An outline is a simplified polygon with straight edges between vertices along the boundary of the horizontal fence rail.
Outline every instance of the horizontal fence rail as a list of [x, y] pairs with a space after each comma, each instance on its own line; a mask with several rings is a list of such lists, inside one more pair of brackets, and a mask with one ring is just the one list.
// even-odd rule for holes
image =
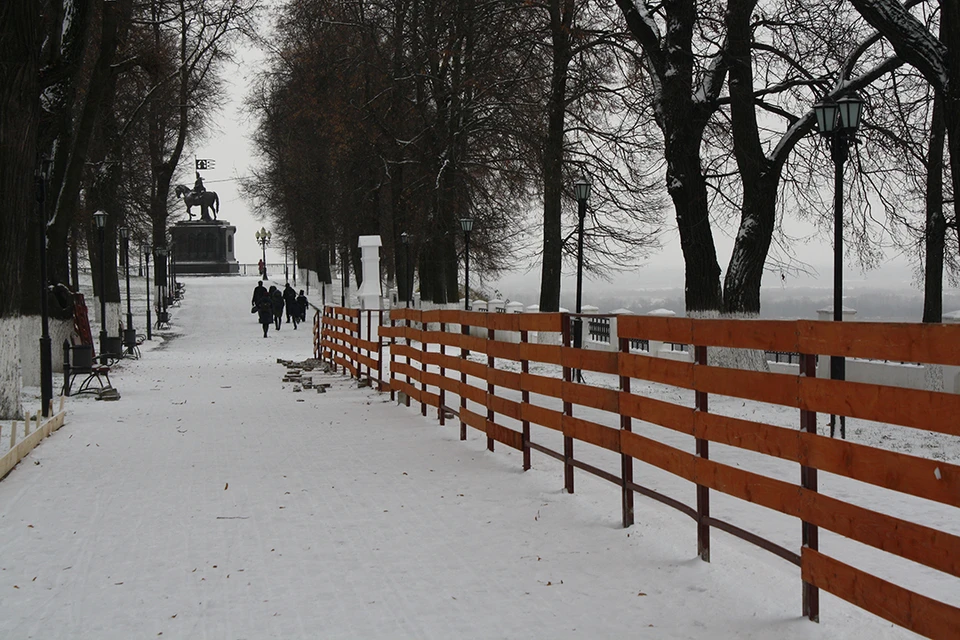
[[[574, 492], [575, 468], [590, 473], [621, 487], [623, 526], [632, 525], [635, 493], [676, 508], [696, 521], [699, 556], [710, 561], [710, 530], [716, 528], [765, 549], [800, 567], [803, 615], [818, 621], [820, 588], [896, 624], [933, 638], [960, 638], [960, 608], [924, 596], [820, 552], [820, 529], [960, 578], [960, 536], [858, 504], [818, 492], [818, 472], [822, 471], [955, 508], [960, 507], [960, 465], [822, 436], [816, 430], [817, 413], [834, 414], [960, 437], [960, 395], [814, 377], [817, 357], [830, 355], [960, 366], [960, 326], [872, 323], [704, 319], [618, 316], [616, 335], [609, 335], [609, 323], [596, 323], [590, 333], [619, 344], [619, 351], [592, 351], [572, 348], [570, 313], [499, 314], [450, 310], [393, 309], [389, 312], [326, 307], [315, 319], [315, 355], [355, 376], [420, 404], [423, 416], [433, 406], [441, 423], [454, 416], [459, 419], [461, 440], [469, 427], [485, 433], [489, 451], [497, 442], [523, 452], [523, 469], [529, 469], [532, 450], [562, 462], [565, 490]], [[711, 492], [719, 492], [799, 520], [798, 543], [792, 550], [751, 532], [746, 523], [734, 524], [710, 514]], [[795, 429], [710, 412], [710, 396], [729, 397], [775, 405], [797, 412]], [[711, 442], [798, 464], [799, 484], [710, 458]], [[795, 375], [708, 365], [708, 354], [735, 349], [789, 355], [788, 362], [799, 365]], [[696, 486], [696, 502], [691, 505], [640, 483], [634, 475], [636, 461], [663, 470]], [[692, 407], [630, 392], [634, 379], [694, 392]], [[592, 465], [574, 456], [575, 443], [589, 444], [619, 456], [619, 474]], [[633, 430], [641, 422], [692, 437], [693, 451], [684, 450]], [[693, 353], [692, 362], [655, 358], [640, 350], [652, 340], [679, 345]], [[531, 440], [531, 424], [562, 433], [562, 452]], [[576, 382], [579, 370], [609, 375], [618, 384], [613, 388]], [[389, 380], [383, 380], [383, 347], [389, 347]], [[588, 410], [611, 416], [606, 422], [592, 420]], [[447, 394], [459, 396], [459, 407], [447, 405]], [[535, 403], [532, 394], [553, 402]]]

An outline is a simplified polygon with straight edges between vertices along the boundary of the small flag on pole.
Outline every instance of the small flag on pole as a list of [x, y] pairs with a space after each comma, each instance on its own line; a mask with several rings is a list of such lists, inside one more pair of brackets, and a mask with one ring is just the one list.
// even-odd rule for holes
[[196, 170], [211, 170], [215, 168], [215, 160], [211, 159], [199, 159], [199, 158], [195, 160], [196, 164]]

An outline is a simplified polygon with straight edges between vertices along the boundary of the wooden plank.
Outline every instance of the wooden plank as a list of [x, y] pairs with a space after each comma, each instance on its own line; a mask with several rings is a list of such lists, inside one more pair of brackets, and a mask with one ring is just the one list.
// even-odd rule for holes
[[672, 474], [692, 481], [695, 476], [694, 465], [696, 458], [691, 454], [633, 432], [620, 431], [621, 452], [631, 456], [636, 460], [648, 463]]
[[692, 362], [680, 362], [641, 354], [621, 353], [618, 361], [619, 365], [618, 375], [632, 378], [641, 379], [668, 385], [692, 389], [694, 384], [694, 366]]
[[419, 401], [433, 407], [440, 407], [440, 398], [438, 394], [434, 394], [429, 392], [423, 389], [420, 396]]
[[521, 343], [519, 354], [521, 360], [527, 360], [531, 362], [535, 362], [560, 365], [561, 361], [562, 347], [558, 345], [546, 345], [526, 343]]
[[502, 387], [513, 390], [521, 390], [521, 374], [518, 372], [507, 371], [502, 369], [490, 368], [487, 372], [487, 382], [498, 387]]
[[468, 335], [462, 335], [460, 342], [461, 347], [473, 352], [483, 353], [487, 354], [487, 339]]
[[377, 362], [375, 359], [363, 354], [357, 353], [353, 356], [358, 364], [366, 366], [372, 369], [377, 369]]
[[620, 454], [620, 430], [571, 416], [564, 415], [561, 422], [563, 434], [581, 441], [595, 445]]
[[793, 407], [799, 407], [799, 398], [797, 382], [799, 377], [775, 373], [706, 366], [696, 366], [694, 372], [694, 388], [698, 391]]
[[521, 360], [520, 351], [520, 344], [516, 343], [512, 343], [496, 340], [489, 340], [487, 343], [487, 354], [491, 357], [517, 361]]
[[489, 420], [486, 421], [486, 434], [491, 438], [518, 450], [522, 450], [523, 446], [522, 441], [522, 435], [520, 432], [513, 430]]
[[450, 367], [458, 370], [468, 375], [482, 380], [486, 380], [489, 368], [486, 364], [464, 359], [459, 359], [459, 367]]
[[520, 329], [520, 321], [519, 323], [520, 314], [494, 313], [488, 313], [486, 328], [498, 331], [514, 331], [518, 332]]
[[486, 419], [485, 415], [482, 415], [469, 410], [470, 409], [461, 408], [460, 413], [460, 420], [467, 425], [472, 427], [482, 432], [486, 433]]
[[923, 323], [885, 323], [798, 321], [798, 351], [806, 353], [834, 355], [850, 357], [884, 359], [896, 361], [960, 365], [960, 325], [950, 325]]
[[485, 389], [481, 389], [471, 385], [461, 383], [460, 388], [460, 396], [477, 403], [486, 407], [487, 401], [487, 393]]
[[566, 402], [594, 408], [614, 413], [619, 413], [619, 402], [620, 392], [614, 389], [606, 389], [573, 382], [562, 382], [562, 399]]
[[845, 416], [933, 431], [956, 436], [960, 435], [960, 395], [871, 384], [804, 377], [798, 379], [799, 384], [800, 408], [811, 411]]
[[523, 420], [549, 428], [558, 431], [562, 431], [562, 412], [553, 410], [533, 404], [522, 404], [521, 416]]
[[379, 342], [357, 338], [357, 348], [365, 350], [376, 352], [379, 348]]
[[495, 413], [504, 415], [517, 420], [522, 420], [522, 404], [514, 401], [491, 394], [488, 394], [487, 400], [489, 408], [493, 410]]
[[391, 349], [395, 357], [408, 357], [415, 360], [419, 360], [422, 351], [411, 346], [397, 343], [391, 346]]
[[435, 309], [433, 310], [423, 310], [421, 316], [421, 320], [424, 324], [429, 323], [437, 323], [441, 322], [440, 311]]
[[619, 354], [615, 352], [570, 348], [563, 348], [561, 352], [561, 366], [610, 374], [619, 374], [618, 360]]
[[844, 502], [792, 484], [695, 456], [634, 433], [620, 432], [622, 452], [703, 486], [790, 515], [857, 541], [950, 574], [960, 577], [960, 537]]
[[[439, 311], [439, 322], [447, 324], [460, 324], [460, 318], [461, 310], [457, 309], [443, 309]], [[459, 335], [458, 333], [453, 335]]]
[[412, 364], [408, 364], [398, 361], [393, 364], [393, 369], [397, 375], [402, 375], [409, 376], [413, 381], [420, 382], [421, 369], [417, 368]]
[[881, 449], [809, 433], [715, 414], [695, 413], [694, 418], [694, 435], [700, 438], [773, 456], [877, 486], [954, 506], [960, 507], [960, 466], [944, 462]]
[[694, 417], [696, 413], [695, 409], [655, 399], [622, 392], [619, 401], [619, 406], [621, 415], [641, 420], [690, 435], [694, 435]]
[[553, 332], [562, 332], [562, 314], [558, 313], [525, 313], [519, 315], [519, 329], [524, 331]]
[[521, 373], [520, 388], [524, 391], [541, 395], [558, 398], [562, 398], [563, 392], [563, 381], [559, 379], [550, 377], [527, 373]]
[[755, 319], [693, 319], [692, 324], [692, 343], [699, 346], [709, 346], [789, 352], [799, 352], [796, 321], [763, 320]]
[[622, 338], [655, 340], [683, 344], [693, 344], [692, 320], [688, 318], [622, 315], [618, 317], [618, 337]]
[[803, 548], [801, 552], [801, 575], [802, 579], [880, 617], [928, 638], [952, 640], [960, 637], [960, 608], [955, 607], [914, 592], [845, 564], [809, 548]]
[[421, 391], [413, 384], [409, 384], [399, 379], [394, 379], [393, 385], [397, 391], [405, 393], [413, 402], [419, 402], [420, 400]]

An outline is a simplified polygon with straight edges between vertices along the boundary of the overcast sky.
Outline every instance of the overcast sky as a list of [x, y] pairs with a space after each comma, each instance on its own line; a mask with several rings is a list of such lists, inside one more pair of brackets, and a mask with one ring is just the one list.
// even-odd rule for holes
[[[219, 193], [221, 204], [221, 217], [237, 227], [235, 242], [237, 259], [242, 263], [256, 263], [262, 253], [253, 235], [262, 225], [271, 228], [269, 224], [256, 219], [240, 193], [238, 177], [246, 176], [256, 163], [249, 140], [254, 124], [240, 112], [243, 97], [248, 91], [261, 60], [258, 52], [244, 51], [241, 63], [225, 73], [230, 95], [216, 121], [217, 127], [195, 151], [197, 157], [216, 159], [216, 170], [203, 172], [206, 187]], [[663, 248], [638, 268], [614, 276], [611, 282], [587, 280], [586, 292], [601, 290], [683, 288], [683, 262], [674, 220], [668, 215], [662, 240]], [[812, 239], [795, 251], [796, 257], [806, 263], [809, 273], [785, 271], [785, 280], [779, 272], [766, 274], [763, 287], [833, 287], [832, 245], [827, 237]], [[844, 287], [917, 289], [909, 262], [904, 256], [889, 254], [886, 264], [862, 274], [857, 265], [847, 259], [844, 271]], [[506, 297], [529, 299], [539, 287], [539, 268], [506, 273], [496, 280], [485, 280], [481, 283], [491, 292], [496, 288]], [[715, 236], [721, 268], [726, 269], [734, 239], [716, 230]], [[791, 236], [808, 237], [814, 232], [810, 226], [796, 221], [788, 221]], [[283, 262], [283, 246], [275, 246], [267, 249], [268, 262]], [[565, 294], [575, 290], [575, 274], [568, 269], [561, 286]]]

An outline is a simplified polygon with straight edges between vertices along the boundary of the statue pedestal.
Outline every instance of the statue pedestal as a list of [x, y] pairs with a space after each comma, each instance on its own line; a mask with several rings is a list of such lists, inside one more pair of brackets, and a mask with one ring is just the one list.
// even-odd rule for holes
[[208, 221], [178, 221], [170, 230], [174, 245], [173, 248], [176, 273], [206, 275], [239, 273], [239, 265], [235, 257], [234, 238], [237, 228], [222, 220]]

